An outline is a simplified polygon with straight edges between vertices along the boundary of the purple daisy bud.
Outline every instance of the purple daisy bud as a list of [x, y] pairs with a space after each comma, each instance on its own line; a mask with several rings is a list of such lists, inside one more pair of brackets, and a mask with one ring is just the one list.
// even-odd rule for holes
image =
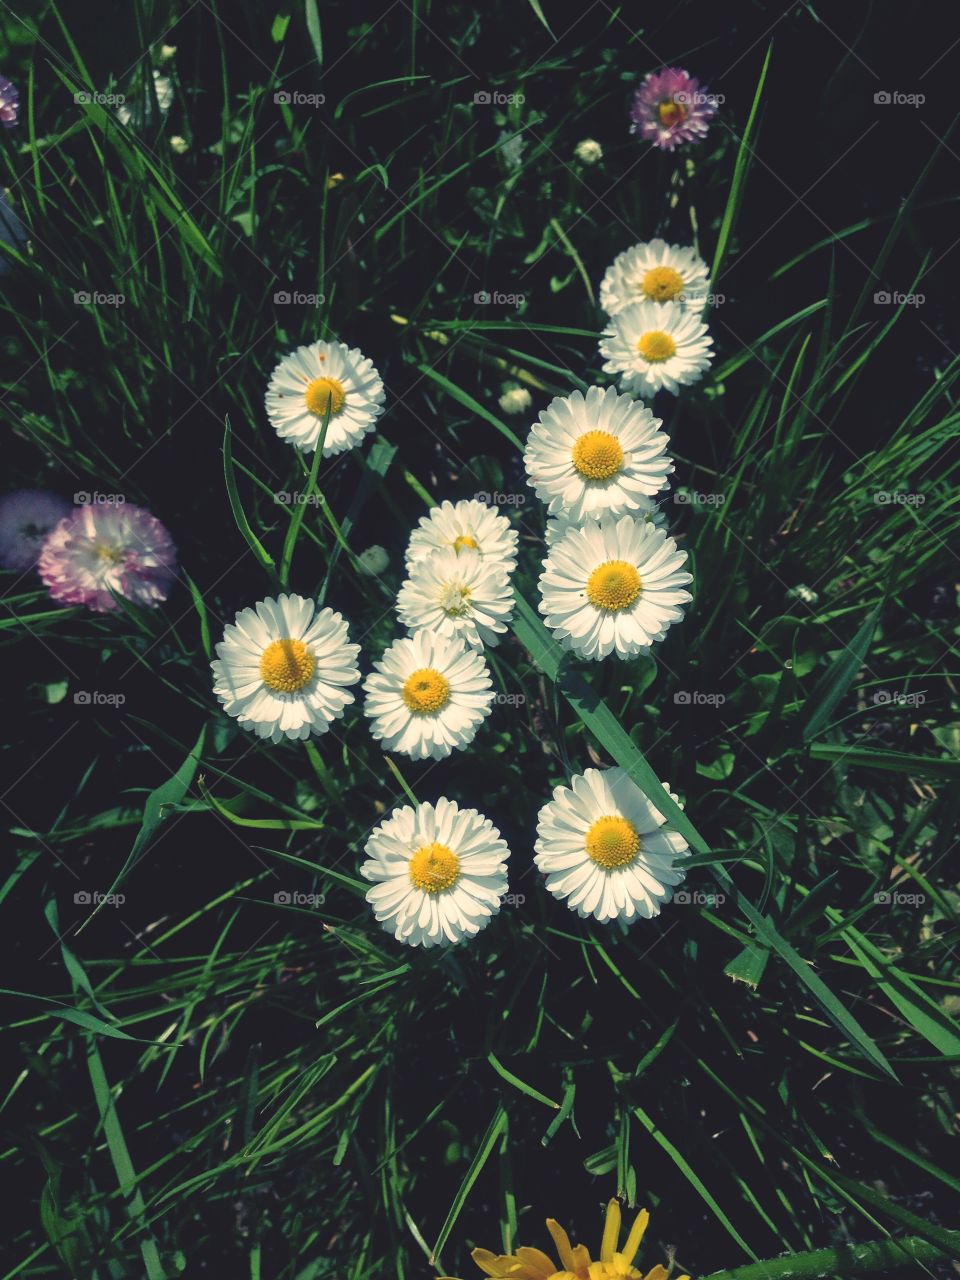
[[19, 107], [19, 93], [15, 86], [4, 76], [0, 75], [0, 121], [6, 129], [13, 128], [17, 123]]
[[83, 605], [97, 612], [108, 612], [116, 608], [116, 594], [144, 607], [154, 607], [166, 600], [176, 576], [176, 552], [168, 531], [150, 512], [132, 504], [113, 502], [105, 504], [94, 503], [80, 506], [58, 524], [45, 541], [38, 564], [39, 572], [53, 599], [64, 604]]
[[36, 565], [45, 537], [72, 508], [67, 500], [53, 493], [42, 490], [18, 490], [0, 497], [0, 567], [20, 573], [28, 571]]
[[706, 135], [709, 123], [717, 109], [717, 97], [702, 90], [699, 80], [680, 68], [667, 68], [661, 71], [649, 73], [635, 93], [631, 111], [631, 131], [662, 150], [673, 150], [679, 145], [700, 140]]

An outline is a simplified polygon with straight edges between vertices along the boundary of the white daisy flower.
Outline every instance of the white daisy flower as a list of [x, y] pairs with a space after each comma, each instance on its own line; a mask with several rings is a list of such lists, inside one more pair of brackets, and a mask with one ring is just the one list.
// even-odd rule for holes
[[575, 157], [583, 163], [589, 165], [597, 164], [603, 157], [602, 145], [596, 140], [587, 138], [577, 144], [574, 150]]
[[[646, 521], [656, 528], [665, 530], [669, 527], [666, 512], [652, 499], [641, 496], [638, 500], [638, 507], [630, 514], [636, 519]], [[584, 523], [562, 515], [555, 518], [547, 518], [545, 529], [546, 546], [550, 548], [566, 533], [572, 528], [579, 528]]]
[[706, 326], [692, 313], [674, 303], [639, 302], [630, 304], [612, 318], [600, 341], [600, 354], [605, 358], [604, 371], [618, 375], [623, 390], [651, 398], [663, 387], [676, 395], [680, 386], [698, 381], [713, 358], [712, 341]]
[[282, 594], [276, 599], [268, 598], [237, 613], [235, 623], [226, 625], [223, 641], [215, 647], [219, 659], [212, 662], [214, 690], [226, 713], [237, 719], [241, 726], [276, 744], [284, 738], [303, 739], [324, 733], [332, 721], [340, 718], [355, 696], [345, 690], [361, 678], [355, 664], [361, 647], [348, 641], [348, 624], [328, 607], [317, 611], [314, 601], [295, 594]]
[[688, 844], [679, 833], [664, 828], [666, 820], [622, 768], [590, 769], [572, 779], [570, 787], [556, 787], [551, 800], [540, 810], [534, 861], [545, 878], [546, 889], [582, 917], [592, 916], [600, 921], [657, 917], [662, 904], [671, 900], [673, 888], [685, 878], [681, 860], [688, 856]]
[[445, 637], [422, 629], [393, 643], [363, 685], [366, 696], [364, 714], [371, 719], [371, 734], [388, 751], [400, 752], [414, 759], [441, 759], [470, 744], [483, 720], [489, 715], [494, 695], [488, 668], [480, 653], [467, 647], [460, 637]]
[[530, 391], [525, 387], [518, 385], [512, 385], [505, 388], [500, 396], [498, 402], [502, 411], [511, 415], [525, 412], [532, 403], [532, 397]]
[[540, 579], [541, 601], [538, 608], [562, 645], [588, 659], [599, 660], [614, 652], [621, 660], [636, 656], [664, 637], [670, 625], [683, 617], [682, 605], [693, 599], [685, 587], [693, 577], [683, 569], [688, 556], [665, 531], [644, 520], [625, 515], [568, 529], [550, 548]]
[[460, 551], [451, 549], [436, 551], [415, 563], [399, 591], [396, 603], [397, 615], [410, 632], [426, 627], [442, 636], [460, 636], [470, 647], [496, 646], [505, 631], [514, 606], [508, 569], [502, 561], [485, 559], [476, 549], [468, 548]]
[[646, 301], [659, 303], [676, 302], [698, 314], [706, 303], [709, 281], [709, 270], [706, 263], [693, 248], [669, 245], [659, 238], [649, 242], [639, 243], [619, 254], [608, 268], [600, 285], [600, 302], [604, 311], [612, 317], [632, 303]]
[[282, 359], [272, 374], [266, 395], [266, 411], [279, 436], [305, 452], [315, 451], [319, 440], [326, 411], [330, 405], [330, 418], [323, 449], [323, 457], [335, 455], [353, 447], [374, 428], [377, 417], [383, 412], [384, 390], [382, 380], [370, 360], [341, 342], [319, 341], [311, 345], [300, 347]]
[[539, 498], [548, 504], [548, 515], [562, 515], [574, 521], [628, 513], [641, 507], [643, 499], [667, 487], [675, 465], [666, 451], [669, 437], [659, 429], [663, 424], [642, 403], [611, 388], [590, 387], [585, 396], [579, 391], [553, 399], [530, 430], [524, 456], [528, 480]]
[[511, 572], [516, 564], [518, 535], [507, 518], [482, 501], [471, 499], [453, 503], [447, 500], [419, 520], [418, 526], [411, 535], [406, 554], [406, 567], [409, 574], [414, 565], [435, 551], [451, 549], [458, 553], [467, 550], [476, 550], [484, 560], [501, 562]]
[[366, 895], [378, 922], [401, 942], [413, 946], [450, 945], [477, 934], [499, 910], [501, 899], [507, 888], [506, 860], [510, 851], [491, 822], [473, 809], [460, 809], [456, 803], [443, 797], [435, 806], [425, 802], [415, 810], [407, 805], [397, 809], [373, 831], [364, 849], [369, 859], [359, 868], [364, 878], [376, 882]]

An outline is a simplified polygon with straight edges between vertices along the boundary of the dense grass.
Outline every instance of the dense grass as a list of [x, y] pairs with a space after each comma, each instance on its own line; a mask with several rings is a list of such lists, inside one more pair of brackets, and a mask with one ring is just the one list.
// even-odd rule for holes
[[[601, 1204], [614, 1194], [654, 1209], [647, 1266], [668, 1255], [695, 1277], [792, 1252], [911, 1237], [871, 1265], [946, 1276], [960, 1252], [950, 1155], [960, 1043], [956, 998], [957, 636], [957, 370], [950, 333], [955, 157], [943, 114], [873, 103], [878, 87], [936, 94], [939, 50], [885, 22], [781, 7], [681, 5], [648, 30], [601, 2], [577, 21], [550, 6], [399, 4], [358, 19], [349, 6], [153, 3], [5, 10], [4, 71], [21, 86], [21, 124], [3, 138], [3, 184], [30, 237], [3, 280], [7, 484], [123, 495], [160, 516], [180, 548], [181, 582], [163, 610], [100, 616], [53, 607], [35, 579], [4, 576], [2, 634], [8, 689], [4, 824], [14, 843], [0, 896], [11, 959], [2, 1156], [9, 1179], [6, 1276], [228, 1275], [288, 1278], [475, 1274], [468, 1248], [540, 1244], [548, 1213], [595, 1245]], [[703, 383], [659, 404], [677, 461], [669, 524], [692, 558], [695, 602], [652, 659], [587, 668], [560, 656], [535, 616], [544, 514], [524, 484], [519, 449], [533, 415], [505, 420], [497, 401], [505, 383], [529, 386], [537, 412], [553, 394], [599, 381], [597, 281], [616, 251], [652, 235], [701, 246], [724, 301], [709, 313], [719, 357]], [[284, 581], [343, 610], [368, 664], [398, 632], [392, 611], [409, 530], [431, 500], [498, 493], [522, 534], [515, 632], [491, 659], [502, 701], [470, 751], [433, 767], [385, 758], [354, 708], [314, 750], [258, 746], [215, 709], [207, 660], [225, 621]], [[530, 860], [537, 812], [553, 787], [591, 764], [614, 760], [647, 786], [667, 778], [685, 804], [672, 815], [697, 851], [684, 902], [629, 930], [584, 924], [545, 894]], [[491, 816], [510, 844], [512, 905], [471, 946], [421, 956], [394, 945], [369, 916], [356, 867], [369, 829], [407, 796], [450, 796]], [[385, 376], [388, 406], [373, 444], [322, 464], [295, 543], [286, 537], [298, 510], [274, 495], [308, 488], [307, 470], [266, 424], [262, 391], [279, 355], [323, 335], [361, 346]], [[626, 99], [638, 76], [665, 63], [685, 64], [727, 99], [707, 142], [675, 157], [645, 152], [626, 132]], [[586, 135], [602, 141], [604, 162], [588, 169], [572, 153]], [[173, 107], [163, 114], [149, 72], [154, 65], [173, 80]], [[75, 93], [125, 95], [131, 123], [100, 101], [74, 102]], [[124, 902], [94, 912], [74, 895], [114, 890]], [[876, 304], [879, 289], [925, 296], [919, 307]], [[81, 690], [124, 696], [123, 706], [75, 704]], [[391, 558], [378, 576], [357, 557], [376, 544]], [[523, 102], [475, 105], [479, 89], [523, 96]], [[78, 305], [81, 291], [124, 296], [122, 305]], [[475, 304], [478, 291], [523, 296], [520, 304]], [[274, 898], [294, 891], [323, 898], [302, 908]], [[322, 107], [275, 97], [325, 94]]]

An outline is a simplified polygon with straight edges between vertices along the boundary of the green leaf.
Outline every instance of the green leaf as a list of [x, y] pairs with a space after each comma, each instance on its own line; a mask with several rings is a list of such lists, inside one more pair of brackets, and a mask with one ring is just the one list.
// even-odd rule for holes
[[507, 1114], [502, 1105], [498, 1105], [494, 1114], [452, 1203], [430, 1255], [429, 1261], [431, 1266], [438, 1266], [440, 1254], [459, 1216], [473, 1186], [494, 1150], [501, 1135], [507, 1128]]
[[865, 660], [870, 648], [882, 606], [878, 604], [867, 617], [851, 643], [834, 660], [813, 689], [808, 700], [810, 709], [803, 733], [803, 739], [808, 742], [824, 728], [835, 708], [849, 688]]
[[253, 532], [242, 506], [237, 489], [232, 452], [232, 436], [229, 416], [225, 421], [225, 429], [223, 451], [225, 480], [230, 507], [239, 530], [258, 561], [272, 579], [276, 580], [276, 567], [274, 561]]

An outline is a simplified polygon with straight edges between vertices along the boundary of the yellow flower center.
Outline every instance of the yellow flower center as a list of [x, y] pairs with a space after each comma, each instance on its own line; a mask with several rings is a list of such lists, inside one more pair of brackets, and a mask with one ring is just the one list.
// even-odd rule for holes
[[669, 127], [682, 122], [687, 116], [686, 106], [669, 98], [660, 102], [657, 107], [657, 111], [660, 121], [664, 126]]
[[642, 590], [642, 581], [637, 569], [630, 563], [620, 560], [612, 560], [599, 565], [590, 575], [587, 582], [586, 591], [589, 601], [597, 608], [607, 612], [619, 612], [628, 608], [637, 600]]
[[665, 302], [672, 301], [684, 292], [684, 282], [680, 274], [674, 269], [668, 266], [659, 266], [650, 269], [645, 273], [641, 287], [643, 293], [647, 299], [659, 302]]
[[469, 612], [470, 604], [471, 589], [462, 582], [455, 582], [444, 585], [440, 593], [438, 602], [441, 609], [447, 616], [452, 618], [463, 617]]
[[677, 349], [675, 341], [671, 335], [662, 331], [653, 330], [643, 334], [637, 344], [638, 353], [650, 363], [662, 363], [675, 355]]
[[585, 842], [586, 854], [597, 865], [606, 870], [616, 870], [632, 863], [640, 849], [640, 838], [634, 824], [619, 816], [603, 816], [595, 821], [588, 830]]
[[414, 671], [405, 681], [402, 691], [403, 701], [410, 711], [418, 715], [431, 715], [443, 709], [449, 701], [450, 693], [449, 681], [440, 673], [431, 667]]
[[479, 550], [479, 544], [472, 536], [464, 534], [457, 537], [453, 543], [453, 548], [457, 553], [464, 549], [470, 549]]
[[343, 410], [345, 402], [346, 392], [341, 382], [334, 378], [322, 377], [311, 381], [305, 388], [304, 397], [307, 410], [316, 417], [324, 418], [329, 404], [331, 418], [338, 416]]
[[623, 450], [617, 438], [609, 432], [598, 430], [593, 430], [585, 433], [576, 440], [573, 446], [571, 456], [574, 468], [585, 479], [603, 481], [611, 478], [621, 470], [624, 460]]
[[439, 894], [453, 887], [459, 878], [460, 862], [456, 854], [447, 846], [434, 842], [418, 849], [411, 858], [408, 871], [410, 880], [416, 889], [429, 894]]
[[112, 565], [120, 564], [124, 558], [124, 552], [121, 550], [103, 543], [96, 544], [96, 555], [98, 559]]
[[265, 685], [275, 693], [295, 693], [300, 691], [311, 681], [316, 665], [315, 655], [298, 639], [283, 638], [273, 641], [264, 651], [260, 660], [260, 675]]

